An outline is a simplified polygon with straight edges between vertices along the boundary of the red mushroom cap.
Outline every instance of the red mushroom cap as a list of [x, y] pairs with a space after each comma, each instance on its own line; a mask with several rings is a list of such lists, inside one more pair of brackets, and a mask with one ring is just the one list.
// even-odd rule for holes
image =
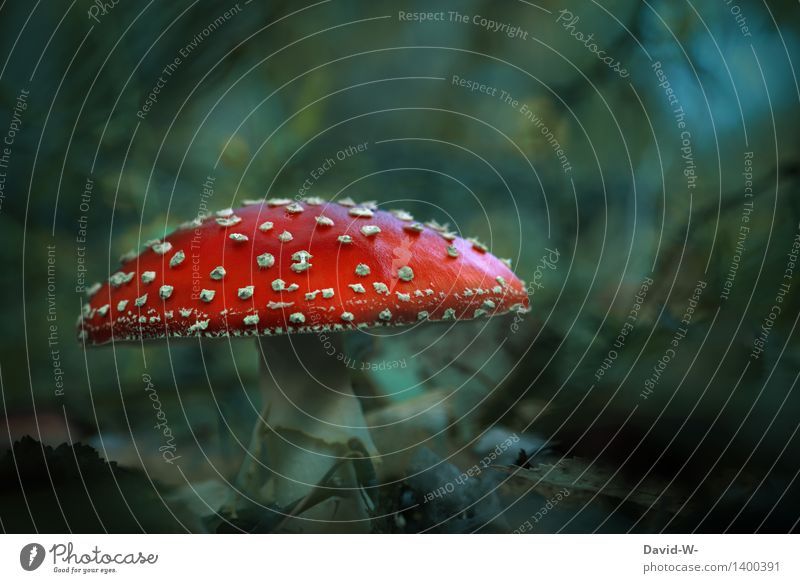
[[260, 335], [347, 329], [384, 325], [408, 325], [424, 320], [459, 320], [528, 310], [529, 302], [524, 284], [504, 261], [494, 257], [479, 241], [458, 237], [441, 224], [415, 222], [407, 212], [377, 210], [374, 203], [330, 202], [309, 198], [298, 201], [275, 199], [253, 202], [235, 210], [229, 209], [182, 226], [163, 241], [150, 242], [138, 256], [128, 257], [104, 285], [95, 284], [78, 324], [80, 338], [91, 344], [146, 338], [199, 336]]

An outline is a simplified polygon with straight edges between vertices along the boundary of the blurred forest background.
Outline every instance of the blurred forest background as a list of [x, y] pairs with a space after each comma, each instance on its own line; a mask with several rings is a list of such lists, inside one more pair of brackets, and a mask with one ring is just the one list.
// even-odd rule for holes
[[[307, 185], [307, 196], [351, 196], [454, 225], [461, 234], [479, 236], [532, 285], [532, 312], [520, 323], [510, 317], [460, 325], [417, 359], [409, 357], [440, 333], [434, 328], [395, 339], [366, 337], [358, 346], [364, 360], [406, 359], [403, 369], [359, 372], [354, 380], [364, 402], [378, 448], [387, 452], [376, 532], [788, 531], [796, 529], [800, 511], [798, 412], [800, 274], [792, 264], [792, 246], [799, 232], [800, 96], [797, 76], [800, 12], [796, 1], [675, 2], [671, 0], [388, 2], [111, 2], [7, 3], [0, 4], [0, 140], [5, 138], [0, 213], [4, 334], [0, 335], [0, 527], [8, 531], [166, 531], [269, 530], [269, 508], [253, 508], [249, 519], [233, 523], [220, 517], [259, 408], [256, 343], [199, 340], [83, 350], [73, 329], [84, 296], [75, 289], [108, 277], [121, 254], [197, 215], [204, 183], [213, 176], [212, 211], [264, 196], [294, 197], [328, 157], [337, 162]], [[151, 379], [176, 439], [180, 464], [165, 464], [143, 375]], [[424, 497], [489, 457], [493, 462], [453, 491], [426, 503]], [[444, 20], [408, 21], [399, 13], [442, 12]], [[591, 46], [620, 62], [626, 76], [603, 63]], [[338, 159], [336, 152], [364, 143], [365, 151]], [[515, 436], [514, 446], [491, 458], [498, 445]], [[559, 250], [557, 264], [541, 267], [550, 250]], [[487, 86], [474, 92], [453, 77]]]

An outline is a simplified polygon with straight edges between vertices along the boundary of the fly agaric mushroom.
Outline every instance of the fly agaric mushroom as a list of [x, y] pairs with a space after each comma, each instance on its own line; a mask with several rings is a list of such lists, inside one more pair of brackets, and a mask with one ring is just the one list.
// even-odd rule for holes
[[[308, 197], [299, 201], [280, 199], [252, 201], [237, 210], [227, 209], [184, 225], [162, 241], [151, 241], [138, 256], [128, 255], [107, 282], [93, 287], [78, 324], [80, 340], [90, 345], [157, 338], [257, 336], [262, 353], [261, 382], [265, 408], [261, 420], [270, 474], [266, 491], [270, 501], [284, 508], [308, 493], [351, 448], [354, 438], [363, 445], [361, 451], [377, 462], [378, 456], [345, 367], [334, 357], [341, 352], [341, 335], [331, 333], [379, 326], [412, 326], [425, 321], [456, 321], [530, 309], [524, 284], [512, 271], [508, 262], [495, 257], [478, 240], [461, 238], [436, 222], [421, 223], [404, 211], [381, 211], [372, 203], [357, 204], [347, 198], [334, 203]], [[352, 469], [340, 482], [343, 494], [357, 487]], [[364, 502], [350, 495], [355, 511], [350, 515], [367, 518]], [[298, 371], [314, 379], [298, 383]]]

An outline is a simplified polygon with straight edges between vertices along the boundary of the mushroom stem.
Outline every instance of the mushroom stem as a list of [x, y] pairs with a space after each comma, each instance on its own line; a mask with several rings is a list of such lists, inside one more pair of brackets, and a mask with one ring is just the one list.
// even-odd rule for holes
[[311, 493], [329, 471], [341, 460], [345, 459], [334, 474], [333, 495], [302, 514], [303, 518], [322, 522], [294, 521], [296, 530], [351, 532], [368, 531], [370, 527], [367, 503], [362, 494], [352, 460], [354, 439], [358, 440], [375, 466], [378, 453], [370, 436], [358, 398], [353, 393], [347, 367], [342, 363], [343, 345], [342, 335], [321, 333], [260, 338], [260, 382], [263, 401], [263, 442], [266, 452], [268, 479], [262, 491], [269, 502], [285, 508]]

